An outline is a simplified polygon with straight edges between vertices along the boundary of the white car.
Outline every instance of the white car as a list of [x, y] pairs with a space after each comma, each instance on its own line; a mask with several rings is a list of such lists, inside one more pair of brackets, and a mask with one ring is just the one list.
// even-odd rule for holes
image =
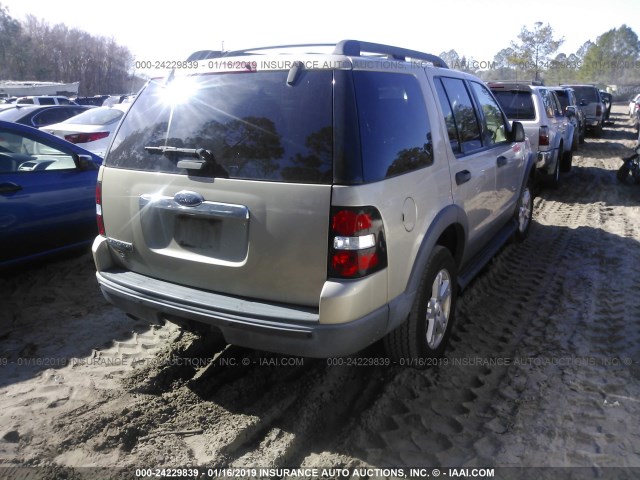
[[64, 139], [72, 143], [78, 144], [82, 147], [104, 158], [106, 150], [117, 127], [124, 114], [129, 108], [131, 104], [126, 104], [119, 104], [108, 107], [96, 107], [73, 117], [63, 122], [43, 127], [42, 130]]
[[631, 99], [629, 103], [628, 110], [629, 117], [632, 117], [634, 113], [638, 107], [638, 103], [640, 103], [640, 94], [637, 94]]

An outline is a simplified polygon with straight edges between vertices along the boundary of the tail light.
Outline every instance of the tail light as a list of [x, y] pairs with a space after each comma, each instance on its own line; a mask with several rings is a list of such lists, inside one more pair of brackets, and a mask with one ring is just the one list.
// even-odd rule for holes
[[596, 107], [596, 116], [601, 116], [602, 114], [602, 105], [600, 104], [599, 103]]
[[75, 144], [82, 143], [86, 143], [98, 140], [109, 136], [109, 132], [93, 132], [91, 133], [81, 133], [65, 135], [64, 138], [68, 141]]
[[379, 212], [375, 207], [333, 207], [331, 211], [331, 226], [328, 267], [329, 277], [349, 279], [364, 277], [387, 267], [387, 256], [383, 223]]
[[549, 137], [549, 130], [547, 126], [541, 126], [539, 129], [539, 145], [542, 146], [546, 146], [550, 144]]
[[106, 237], [102, 213], [102, 191], [101, 182], [97, 182], [96, 187], [96, 219], [98, 227], [99, 234]]

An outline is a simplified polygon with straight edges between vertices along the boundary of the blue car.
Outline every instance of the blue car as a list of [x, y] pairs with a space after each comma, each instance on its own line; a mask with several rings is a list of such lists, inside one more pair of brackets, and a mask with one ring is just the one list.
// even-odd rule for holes
[[98, 170], [102, 162], [100, 157], [78, 146], [34, 128], [10, 122], [0, 121], [0, 268], [91, 243], [97, 233], [95, 195]]

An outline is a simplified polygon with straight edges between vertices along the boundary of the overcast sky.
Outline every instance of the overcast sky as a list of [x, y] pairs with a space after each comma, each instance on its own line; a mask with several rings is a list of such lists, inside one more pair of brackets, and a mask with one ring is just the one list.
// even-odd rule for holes
[[330, 43], [349, 38], [390, 44], [437, 54], [451, 49], [480, 61], [491, 61], [498, 51], [509, 46], [525, 24], [531, 30], [536, 21], [550, 23], [557, 37], [565, 37], [565, 42], [559, 51], [567, 54], [575, 52], [587, 39], [594, 41], [602, 33], [625, 24], [640, 35], [640, 2], [636, 0], [609, 0], [602, 3], [552, 0], [483, 2], [471, 0], [450, 0], [427, 2], [397, 0], [375, 1], [325, 0], [314, 2], [300, 0], [290, 1], [229, 0], [224, 2], [185, 0], [174, 2], [123, 0], [92, 2], [88, 0], [58, 0], [52, 1], [0, 0], [12, 17], [21, 20], [29, 13], [46, 20], [51, 24], [61, 23], [84, 30], [92, 34], [114, 38], [116, 42], [129, 48], [138, 60], [183, 60], [196, 50], [225, 48], [231, 50], [260, 46], [299, 43]]

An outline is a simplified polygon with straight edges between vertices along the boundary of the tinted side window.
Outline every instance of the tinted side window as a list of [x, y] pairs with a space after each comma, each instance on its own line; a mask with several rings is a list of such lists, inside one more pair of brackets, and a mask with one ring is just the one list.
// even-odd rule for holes
[[0, 129], [0, 149], [3, 153], [0, 157], [0, 173], [15, 173], [48, 172], [54, 170], [62, 170], [75, 169], [76, 165], [73, 156], [67, 151], [63, 151], [59, 147], [42, 140], [38, 137]]
[[551, 91], [549, 93], [553, 101], [554, 109], [555, 116], [563, 116], [563, 113], [564, 109], [555, 92]]
[[470, 82], [484, 115], [483, 132], [483, 144], [487, 146], [506, 141], [506, 129], [503, 116], [499, 106], [492, 96], [487, 88], [476, 82]]
[[55, 100], [52, 98], [41, 97], [39, 100], [39, 104], [42, 105], [53, 105], [55, 104]]
[[431, 131], [422, 91], [415, 76], [392, 73], [358, 71], [353, 73], [359, 117], [362, 155], [364, 166], [364, 178], [366, 182], [372, 182], [428, 166], [433, 162], [433, 149]]
[[552, 100], [550, 95], [548, 91], [544, 89], [539, 89], [538, 91], [542, 99], [543, 104], [546, 115], [549, 118], [553, 118], [555, 114], [554, 113], [555, 108]]
[[458, 132], [451, 106], [442, 82], [440, 78], [435, 78], [434, 81], [438, 97], [443, 113], [452, 150], [455, 153], [460, 153], [461, 151]]
[[570, 103], [570, 98], [569, 91], [565, 90], [556, 90], [555, 92], [558, 99], [560, 103], [563, 112]]
[[454, 78], [442, 77], [442, 81], [448, 96], [458, 130], [463, 153], [467, 153], [482, 148], [480, 129], [472, 101], [463, 80]]

